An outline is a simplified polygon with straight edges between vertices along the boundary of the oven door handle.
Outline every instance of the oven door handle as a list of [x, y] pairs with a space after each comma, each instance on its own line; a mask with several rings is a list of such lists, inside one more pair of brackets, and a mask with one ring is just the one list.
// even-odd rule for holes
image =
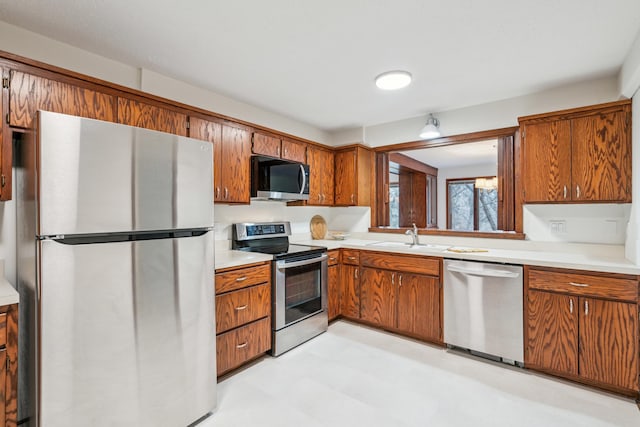
[[289, 268], [296, 267], [318, 263], [324, 261], [328, 259], [328, 255], [324, 254], [322, 256], [309, 259], [301, 261], [288, 262], [284, 261], [277, 261], [276, 266], [280, 270]]

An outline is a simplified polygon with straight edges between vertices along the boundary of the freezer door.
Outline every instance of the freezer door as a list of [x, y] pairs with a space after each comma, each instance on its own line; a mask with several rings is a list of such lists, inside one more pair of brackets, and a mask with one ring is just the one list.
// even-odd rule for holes
[[213, 410], [216, 405], [216, 367], [214, 299], [213, 231], [201, 236], [161, 240], [73, 245], [68, 245], [49, 240], [40, 242], [39, 321], [39, 417], [41, 427], [132, 426], [186, 426]]
[[155, 131], [55, 113], [39, 111], [39, 118], [35, 168], [38, 203], [37, 234], [43, 236], [196, 228], [211, 227], [213, 223], [213, 148], [211, 143]]

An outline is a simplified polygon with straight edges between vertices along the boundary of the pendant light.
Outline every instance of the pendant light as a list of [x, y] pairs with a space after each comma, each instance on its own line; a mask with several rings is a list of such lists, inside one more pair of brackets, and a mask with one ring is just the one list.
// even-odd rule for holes
[[439, 120], [433, 117], [433, 114], [429, 114], [429, 117], [425, 125], [422, 129], [419, 135], [420, 139], [430, 139], [435, 138], [440, 136], [439, 125], [440, 125]]

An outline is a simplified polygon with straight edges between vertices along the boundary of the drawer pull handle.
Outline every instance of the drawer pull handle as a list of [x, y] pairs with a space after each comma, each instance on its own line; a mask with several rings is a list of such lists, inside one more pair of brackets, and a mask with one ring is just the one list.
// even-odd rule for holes
[[356, 258], [352, 256], [349, 256], [348, 259], [351, 260], [356, 260]]
[[241, 282], [246, 280], [247, 278], [247, 276], [243, 276], [243, 277], [236, 278], [236, 282]]
[[591, 285], [582, 283], [569, 282], [569, 283], [571, 286], [580, 287], [588, 287]]
[[246, 303], [245, 305], [236, 307], [235, 308], [236, 311], [240, 311], [246, 309], [247, 307]]
[[244, 342], [244, 343], [236, 345], [237, 350], [238, 349], [246, 347], [248, 344], [248, 342]]
[[329, 260], [333, 262], [334, 261], [336, 261], [336, 258], [334, 257], [330, 257]]

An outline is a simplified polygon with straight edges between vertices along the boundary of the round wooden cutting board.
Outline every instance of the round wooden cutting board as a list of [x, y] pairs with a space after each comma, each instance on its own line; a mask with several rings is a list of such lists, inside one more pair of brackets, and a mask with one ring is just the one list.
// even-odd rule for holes
[[312, 239], [316, 240], [320, 240], [325, 238], [327, 231], [327, 225], [325, 220], [321, 215], [316, 215], [311, 218], [310, 223], [310, 228]]

